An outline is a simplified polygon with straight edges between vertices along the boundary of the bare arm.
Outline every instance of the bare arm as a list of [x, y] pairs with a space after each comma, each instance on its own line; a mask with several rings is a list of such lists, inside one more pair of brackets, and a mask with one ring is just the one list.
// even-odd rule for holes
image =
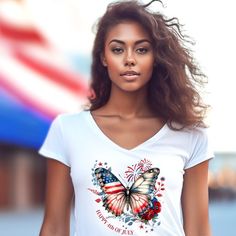
[[210, 223], [209, 225], [208, 206], [208, 161], [199, 164], [193, 167], [186, 170], [184, 177], [184, 182], [182, 196], [183, 217], [184, 223], [184, 228], [186, 236], [211, 236]]
[[70, 218], [71, 206], [73, 195], [73, 187], [70, 175], [70, 168], [63, 164], [57, 161], [52, 159], [47, 159], [47, 179], [46, 196], [45, 213], [43, 222], [40, 233], [40, 236], [69, 236], [70, 232]]

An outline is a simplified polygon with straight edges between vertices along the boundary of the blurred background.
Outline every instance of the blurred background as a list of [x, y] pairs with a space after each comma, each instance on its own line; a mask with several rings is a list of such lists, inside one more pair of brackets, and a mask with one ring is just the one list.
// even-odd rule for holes
[[[34, 236], [38, 235], [43, 215], [43, 208], [45, 189], [45, 159], [39, 156], [37, 152], [45, 137], [52, 119], [60, 113], [77, 111], [81, 110], [86, 102], [88, 91], [91, 56], [91, 51], [94, 35], [94, 23], [104, 12], [107, 4], [111, 2], [107, 0], [39, 0], [0, 0], [0, 236]], [[233, 33], [234, 24], [233, 0], [217, 1], [170, 0], [164, 2], [164, 8], [158, 3], [151, 4], [154, 10], [162, 12], [168, 16], [177, 16], [184, 25], [185, 32], [195, 40], [194, 53], [209, 81], [208, 85], [204, 94], [205, 100], [213, 106], [206, 121], [210, 126], [209, 132], [215, 154], [215, 158], [210, 162], [209, 178], [210, 218], [214, 236], [235, 236], [236, 228], [236, 148], [235, 141], [236, 127], [235, 123], [236, 117], [235, 103], [236, 99], [235, 86], [235, 70], [236, 34]]]

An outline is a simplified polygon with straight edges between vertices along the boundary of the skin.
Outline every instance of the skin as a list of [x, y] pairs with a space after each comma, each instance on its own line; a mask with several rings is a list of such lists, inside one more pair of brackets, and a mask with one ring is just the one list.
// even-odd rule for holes
[[209, 222], [208, 209], [208, 181], [207, 183], [208, 175], [208, 165], [209, 161], [206, 161], [186, 170], [184, 177], [184, 182], [182, 196], [182, 206], [183, 212], [184, 228], [186, 236], [212, 236]]
[[57, 161], [52, 159], [47, 159], [47, 177], [46, 198], [45, 211], [44, 218], [40, 233], [40, 236], [70, 236], [70, 217], [71, 205], [73, 197], [73, 187], [70, 175], [70, 168], [61, 163]]
[[[166, 122], [159, 117], [156, 117], [150, 109], [146, 98], [148, 82], [150, 79], [154, 65], [154, 58], [152, 46], [149, 35], [139, 24], [131, 21], [127, 21], [113, 27], [108, 33], [105, 42], [105, 49], [101, 57], [102, 64], [107, 68], [112, 83], [111, 90], [111, 95], [107, 103], [102, 107], [92, 112], [92, 116], [99, 127], [108, 138], [121, 147], [129, 150], [139, 145], [157, 133]], [[54, 160], [48, 158], [48, 166], [47, 189], [45, 215], [41, 231], [40, 236], [69, 236], [69, 223], [71, 203], [73, 196], [73, 188], [70, 176], [70, 168]], [[184, 180], [182, 200], [185, 236], [211, 236], [208, 217], [208, 188], [207, 184], [208, 162], [206, 161], [194, 167], [187, 169], [184, 176]], [[127, 71], [134, 71], [138, 73], [137, 76], [122, 75]]]
[[[126, 22], [117, 25], [111, 29], [107, 35], [105, 42], [105, 48], [104, 53], [101, 57], [103, 64], [107, 69], [112, 83], [111, 88], [111, 95], [106, 105], [92, 112], [92, 114], [96, 122], [103, 132], [113, 141], [120, 146], [127, 149], [131, 149], [137, 146], [158, 132], [165, 122], [159, 118], [157, 118], [149, 108], [147, 100], [147, 85], [151, 77], [154, 64], [154, 56], [150, 38], [147, 33], [139, 24], [132, 22]], [[121, 75], [127, 71], [134, 71], [140, 74], [139, 76], [133, 78], [123, 76]]]
[[[154, 63], [154, 56], [150, 38], [146, 32], [136, 23], [130, 22], [125, 22], [117, 25], [110, 30], [107, 36], [105, 43], [105, 49], [102, 58], [103, 65], [107, 68], [109, 76], [112, 82], [112, 92], [118, 92], [122, 93], [127, 92], [132, 92], [136, 94], [146, 92], [146, 86], [151, 77]], [[123, 75], [128, 71], [133, 71], [139, 74], [137, 77]]]

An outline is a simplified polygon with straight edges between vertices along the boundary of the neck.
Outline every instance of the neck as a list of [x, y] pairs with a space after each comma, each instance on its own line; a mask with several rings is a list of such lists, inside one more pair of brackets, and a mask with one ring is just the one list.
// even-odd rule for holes
[[143, 90], [132, 92], [127, 92], [119, 90], [111, 90], [111, 94], [109, 99], [105, 107], [111, 111], [113, 113], [125, 118], [130, 118], [140, 116], [147, 116], [151, 115], [151, 112], [148, 105], [147, 98], [147, 90], [145, 89], [141, 89]]

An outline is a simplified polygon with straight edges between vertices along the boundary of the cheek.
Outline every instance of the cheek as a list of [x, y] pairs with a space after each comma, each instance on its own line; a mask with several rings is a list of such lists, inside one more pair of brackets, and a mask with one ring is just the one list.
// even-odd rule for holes
[[110, 78], [111, 79], [113, 79], [116, 74], [117, 76], [118, 71], [119, 73], [119, 69], [118, 67], [119, 63], [116, 59], [112, 58], [111, 57], [108, 61], [107, 59], [107, 64], [106, 68], [107, 66], [107, 71]]
[[110, 74], [114, 73], [117, 69], [117, 66], [115, 62], [113, 61], [109, 61], [107, 64], [107, 69], [109, 74]]
[[145, 69], [148, 74], [150, 72], [151, 74], [154, 66], [154, 62], [153, 58], [147, 58], [145, 61], [144, 59], [142, 65], [143, 69]]
[[111, 74], [114, 70], [114, 72], [118, 70], [119, 70], [119, 69], [121, 62], [119, 58], [113, 58], [115, 57], [107, 59], [107, 70], [111, 72]]

